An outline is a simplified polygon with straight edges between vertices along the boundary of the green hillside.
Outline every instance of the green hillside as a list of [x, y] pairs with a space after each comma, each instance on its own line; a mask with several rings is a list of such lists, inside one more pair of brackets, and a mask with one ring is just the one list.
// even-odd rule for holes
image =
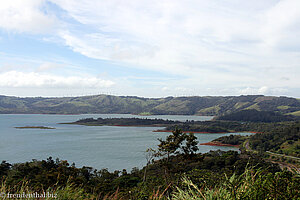
[[245, 110], [254, 109], [262, 111], [277, 111], [283, 114], [298, 114], [300, 110], [300, 101], [295, 98], [285, 97], [275, 97], [258, 95], [236, 96], [207, 96], [201, 97], [197, 96], [189, 97], [146, 98], [130, 96], [94, 95], [96, 96], [69, 97], [57, 98], [44, 98], [40, 97], [32, 98], [23, 98], [8, 96], [0, 96], [0, 113], [29, 113], [58, 114], [73, 114], [96, 113], [111, 113], [138, 114], [142, 113], [159, 114], [200, 115], [222, 115], [238, 111]]
[[232, 121], [257, 122], [274, 122], [291, 121], [295, 120], [300, 119], [300, 118], [293, 115], [284, 115], [279, 112], [267, 111], [260, 111], [252, 109], [247, 109], [249, 110], [243, 110], [235, 112], [221, 116], [215, 118], [215, 119], [222, 120]]

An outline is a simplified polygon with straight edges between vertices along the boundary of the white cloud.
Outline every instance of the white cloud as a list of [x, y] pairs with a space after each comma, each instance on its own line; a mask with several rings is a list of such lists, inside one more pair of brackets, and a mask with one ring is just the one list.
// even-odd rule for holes
[[262, 87], [258, 89], [258, 93], [260, 94], [264, 94], [270, 89], [266, 86], [262, 86]]
[[5, 72], [0, 74], [0, 87], [24, 88], [60, 88], [58, 89], [67, 88], [102, 88], [111, 87], [115, 83], [113, 81], [107, 80], [103, 80], [99, 78], [95, 77], [83, 77], [73, 76], [65, 77], [47, 74], [42, 74], [34, 72], [29, 72], [29, 73], [14, 71]]
[[231, 91], [232, 93], [239, 94], [243, 94], [243, 95], [247, 94], [258, 95], [256, 94], [267, 95], [280, 95], [285, 94], [289, 92], [288, 89], [284, 88], [275, 88], [277, 87], [272, 88], [265, 86], [261, 86], [263, 87], [249, 87], [238, 89], [235, 91]]
[[[263, 67], [272, 66], [287, 67], [291, 64], [298, 63], [298, 55], [286, 54], [276, 50], [287, 47], [288, 43], [300, 44], [300, 39], [293, 33], [300, 30], [297, 25], [300, 14], [297, 10], [299, 1], [295, 0], [273, 1], [265, 1], [253, 3], [236, 3], [232, 1], [221, 2], [213, 1], [181, 1], [177, 0], [153, 1], [137, 1], [125, 2], [117, 0], [108, 1], [76, 0], [50, 0], [64, 10], [74, 19], [90, 29], [61, 31], [59, 36], [65, 40], [65, 44], [75, 51], [92, 58], [123, 62], [132, 66], [183, 75], [194, 76], [198, 72], [209, 69], [207, 75], [213, 78], [214, 73], [221, 73], [218, 69], [210, 69], [211, 67], [216, 68], [223, 66], [232, 72], [243, 76], [243, 65], [248, 69], [247, 76], [252, 76]], [[293, 45], [294, 50], [300, 52], [300, 47]], [[292, 42], [287, 41], [289, 37], [293, 38]], [[221, 72], [226, 77], [226, 73]]]
[[44, 63], [39, 66], [36, 71], [38, 72], [42, 72], [49, 71], [54, 69], [58, 69], [64, 67], [63, 65], [54, 63], [46, 62], [48, 63]]
[[57, 20], [54, 14], [50, 14], [44, 9], [46, 5], [46, 0], [13, 0], [11, 1], [1, 1], [0, 6], [0, 28], [10, 31], [18, 32], [41, 33], [48, 33], [53, 31], [53, 28], [57, 26]]
[[[242, 2], [231, 0], [222, 1], [212, 0], [199, 1], [195, 0], [155, 0], [151, 1], [141, 0], [124, 1], [118, 0], [103, 1], [85, 0], [16, 0], [0, 3], [0, 27], [6, 30], [21, 32], [40, 33], [51, 32], [51, 36], [48, 42], [62, 43], [74, 51], [90, 58], [126, 64], [122, 66], [151, 70], [181, 76], [180, 80], [170, 81], [161, 85], [165, 89], [157, 89], [168, 94], [179, 92], [191, 93], [198, 89], [205, 92], [207, 87], [217, 92], [227, 88], [235, 94], [258, 94], [262, 94], [286, 92], [282, 88], [296, 87], [300, 86], [300, 81], [297, 76], [300, 72], [300, 25], [299, 0], [275, 0], [247, 1]], [[43, 72], [60, 67], [54, 64], [47, 64], [40, 67], [36, 72]], [[191, 91], [181, 89], [191, 87]], [[63, 17], [57, 11], [65, 13]]]
[[265, 21], [264, 27], [262, 27], [262, 31], [263, 37], [265, 44], [274, 47], [278, 47], [287, 48], [296, 44], [298, 47], [298, 52], [300, 43], [298, 35], [300, 34], [300, 27], [299, 29], [300, 21], [300, 14], [299, 10], [300, 6], [300, 1], [296, 0], [284, 0], [280, 1], [268, 10], [263, 17]]

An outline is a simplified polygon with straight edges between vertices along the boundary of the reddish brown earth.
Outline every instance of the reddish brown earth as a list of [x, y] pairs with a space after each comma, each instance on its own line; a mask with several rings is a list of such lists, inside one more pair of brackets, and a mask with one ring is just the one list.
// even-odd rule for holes
[[213, 141], [213, 142], [202, 143], [199, 145], [203, 145], [216, 146], [227, 146], [234, 147], [238, 148], [240, 146], [238, 145], [224, 144], [220, 142]]
[[[213, 133], [211, 132], [204, 132], [190, 131], [182, 131], [185, 133]], [[170, 130], [155, 130], [152, 132], [173, 132]], [[223, 133], [227, 133], [225, 132], [219, 132], [220, 134]]]

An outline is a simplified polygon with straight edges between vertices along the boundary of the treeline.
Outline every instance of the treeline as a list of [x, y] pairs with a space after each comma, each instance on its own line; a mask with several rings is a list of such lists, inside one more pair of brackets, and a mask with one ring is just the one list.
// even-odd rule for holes
[[223, 136], [212, 141], [215, 141], [225, 144], [237, 145], [241, 145], [248, 137], [249, 136], [234, 135], [231, 135], [227, 136]]
[[[186, 132], [190, 131], [193, 132], [201, 132], [214, 133], [218, 133], [231, 132], [231, 130], [229, 124], [227, 124], [216, 122], [199, 122], [195, 123], [189, 122], [184, 122], [186, 123], [182, 123], [173, 125], [168, 125], [165, 129], [165, 130], [170, 131], [175, 129], [178, 128]], [[236, 125], [231, 125], [234, 126]], [[226, 126], [227, 125], [229, 126]]]
[[300, 122], [293, 122], [289, 123], [282, 123], [278, 126], [275, 126], [267, 131], [261, 134], [256, 134], [250, 137], [249, 141], [252, 148], [261, 151], [269, 151], [276, 152], [282, 154], [292, 155], [293, 156], [300, 157]]
[[207, 132], [211, 133], [232, 132], [266, 132], [274, 128], [275, 127], [281, 127], [283, 123], [284, 124], [288, 125], [289, 124], [293, 124], [293, 122], [289, 122], [267, 123], [245, 122], [229, 121], [220, 121], [216, 120], [212, 121], [190, 121], [173, 125], [166, 126], [166, 130], [174, 130], [176, 127], [186, 132], [190, 131], [193, 132]]
[[158, 119], [138, 118], [96, 118], [98, 119], [90, 118], [84, 118], [86, 119], [81, 119], [73, 123], [76, 124], [89, 125], [93, 125], [98, 126], [96, 125], [120, 126], [143, 126], [162, 125], [175, 124], [182, 123], [178, 121]]
[[[245, 140], [249, 140], [250, 147], [254, 150], [261, 152], [270, 151], [275, 153], [284, 154], [292, 156], [299, 157], [300, 159], [300, 121], [293, 121], [291, 122], [267, 123], [251, 123], [241, 124], [239, 128], [234, 130], [238, 131], [245, 130], [250, 130], [259, 132], [259, 133], [249, 136], [232, 135], [226, 136], [221, 137], [214, 140], [226, 144], [239, 145], [243, 143]], [[230, 124], [232, 123], [228, 122]]]
[[[165, 159], [155, 161], [151, 164], [141, 170], [134, 168], [130, 173], [125, 170], [110, 172], [106, 169], [96, 170], [90, 167], [86, 167], [78, 168], [73, 165], [69, 165], [68, 161], [63, 161], [58, 159], [54, 160], [51, 157], [46, 160], [14, 164], [13, 165], [3, 161], [0, 166], [0, 179], [5, 182], [6, 186], [11, 188], [10, 193], [20, 191], [22, 183], [26, 182], [31, 189], [36, 192], [40, 192], [44, 191], [48, 188], [63, 188], [68, 185], [72, 185], [72, 188], [79, 188], [78, 191], [86, 197], [91, 196], [95, 198], [102, 199], [107, 195], [112, 195], [117, 191], [119, 197], [126, 199], [149, 199], [157, 191], [165, 197], [170, 197], [173, 192], [176, 191], [176, 187], [182, 187], [181, 183], [183, 176], [191, 180], [200, 187], [214, 187], [217, 185], [221, 186], [226, 180], [225, 173], [228, 176], [242, 174], [247, 166], [252, 166], [256, 169], [261, 168], [265, 169], [265, 173], [273, 173], [281, 171], [277, 166], [270, 163], [265, 162], [259, 158], [248, 155], [241, 155], [234, 151], [225, 152], [219, 151], [202, 154], [197, 154], [190, 158], [180, 155], [170, 157], [167, 163]], [[288, 177], [292, 178], [285, 181], [293, 181], [293, 175], [288, 172]], [[286, 192], [287, 188], [281, 188], [282, 192]]]
[[250, 110], [244, 110], [232, 113], [217, 117], [216, 119], [219, 120], [235, 121], [252, 122], [275, 122], [292, 121], [298, 119], [297, 117], [289, 115], [284, 115], [280, 113], [271, 111], [259, 111], [252, 109]]

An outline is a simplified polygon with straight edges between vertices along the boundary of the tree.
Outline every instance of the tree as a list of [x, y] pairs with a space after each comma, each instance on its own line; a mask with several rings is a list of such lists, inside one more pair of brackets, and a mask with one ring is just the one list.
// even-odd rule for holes
[[168, 161], [171, 154], [178, 154], [181, 152], [177, 151], [180, 149], [181, 145], [185, 139], [186, 135], [183, 133], [181, 129], [177, 129], [177, 127], [172, 133], [171, 135], [167, 136], [166, 140], [161, 139], [157, 139], [161, 142], [160, 143], [158, 146], [158, 156], [163, 156], [167, 155], [167, 161]]
[[197, 145], [198, 143], [197, 138], [193, 133], [189, 133], [187, 136], [185, 133], [185, 146], [182, 146], [182, 149], [185, 155], [192, 155], [198, 151], [199, 149]]
[[148, 166], [151, 162], [157, 153], [156, 151], [151, 148], [148, 148], [146, 151], [146, 157], [147, 163], [145, 167], [144, 172], [143, 182], [147, 181], [146, 180], [146, 175]]
[[167, 136], [166, 140], [159, 139], [160, 143], [158, 146], [158, 152], [156, 156], [158, 157], [167, 155], [167, 161], [168, 161], [171, 154], [178, 154], [182, 153], [185, 155], [192, 155], [197, 152], [199, 148], [198, 149], [197, 143], [198, 145], [197, 137], [192, 133], [188, 134], [184, 133], [181, 129], [175, 128], [171, 135]]

